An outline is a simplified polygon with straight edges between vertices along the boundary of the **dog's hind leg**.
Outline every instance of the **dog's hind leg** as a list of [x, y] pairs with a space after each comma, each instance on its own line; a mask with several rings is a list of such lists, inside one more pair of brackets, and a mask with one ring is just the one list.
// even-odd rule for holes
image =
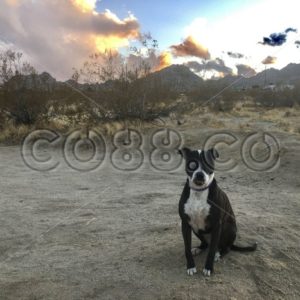
[[219, 245], [220, 252], [220, 256], [222, 257], [226, 255], [230, 250], [230, 249], [234, 242], [236, 238], [236, 229], [231, 227], [227, 228], [222, 232]]

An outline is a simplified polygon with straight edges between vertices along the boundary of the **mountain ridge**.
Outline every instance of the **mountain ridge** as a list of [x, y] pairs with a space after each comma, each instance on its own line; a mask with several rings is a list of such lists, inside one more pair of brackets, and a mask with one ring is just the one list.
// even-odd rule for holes
[[[177, 93], [185, 93], [200, 88], [207, 82], [213, 81], [217, 84], [224, 85], [231, 85], [236, 88], [250, 88], [254, 86], [258, 86], [263, 87], [269, 84], [294, 84], [300, 81], [300, 64], [291, 63], [279, 70], [274, 68], [264, 70], [249, 78], [241, 76], [228, 75], [223, 78], [204, 80], [193, 72], [185, 65], [172, 65], [158, 71], [151, 73], [140, 80], [149, 87], [155, 87], [157, 82], [162, 86], [164, 86]], [[88, 89], [95, 91], [114, 87], [114, 81], [110, 80], [106, 82], [90, 84], [86, 83], [79, 83], [71, 79], [64, 81], [58, 81], [47, 72], [42, 72], [41, 74], [23, 75], [17, 75], [10, 79], [9, 84], [13, 89], [37, 89], [49, 91], [59, 88], [65, 85], [82, 90], [83, 91]]]

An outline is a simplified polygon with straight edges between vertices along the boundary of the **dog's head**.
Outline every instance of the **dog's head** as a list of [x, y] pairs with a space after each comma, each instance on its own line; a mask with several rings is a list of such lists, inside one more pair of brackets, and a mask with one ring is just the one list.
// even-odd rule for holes
[[192, 150], [188, 148], [182, 148], [179, 152], [185, 160], [185, 169], [188, 176], [189, 184], [191, 189], [198, 190], [203, 190], [207, 188], [213, 180], [214, 176], [215, 161], [219, 156], [217, 150], [213, 148], [208, 150]]

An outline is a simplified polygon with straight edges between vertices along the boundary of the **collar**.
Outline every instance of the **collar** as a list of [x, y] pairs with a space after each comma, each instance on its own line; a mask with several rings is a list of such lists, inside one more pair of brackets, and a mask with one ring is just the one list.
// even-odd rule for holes
[[201, 188], [198, 189], [190, 187], [190, 189], [197, 192], [201, 192], [207, 190], [208, 189], [210, 185], [206, 186], [206, 187], [201, 189]]

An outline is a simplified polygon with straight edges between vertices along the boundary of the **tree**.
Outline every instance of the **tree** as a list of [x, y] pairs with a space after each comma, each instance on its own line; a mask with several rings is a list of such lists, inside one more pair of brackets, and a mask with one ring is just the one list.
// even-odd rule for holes
[[109, 49], [103, 52], [92, 54], [79, 70], [75, 69], [72, 79], [77, 82], [79, 81], [90, 84], [101, 83], [101, 87], [91, 97], [101, 103], [101, 107], [105, 107], [109, 112], [107, 115], [113, 118], [123, 119], [130, 118], [147, 118], [145, 108], [149, 108], [153, 100], [153, 96], [159, 93], [160, 85], [159, 83], [149, 90], [146, 83], [143, 79], [156, 67], [159, 62], [159, 58], [157, 54], [158, 42], [152, 37], [150, 33], [141, 34], [138, 44], [129, 48], [129, 56], [124, 56], [115, 50]]
[[27, 75], [36, 74], [34, 67], [33, 67], [27, 62], [22, 60], [23, 54], [20, 52], [16, 52], [10, 49], [0, 52], [0, 85], [4, 84], [8, 81], [14, 76], [19, 75]]
[[74, 67], [74, 73], [72, 79], [76, 81], [81, 81], [88, 84], [99, 83], [103, 83], [108, 81], [117, 80], [132, 82], [140, 78], [147, 76], [157, 61], [158, 60], [156, 52], [158, 48], [158, 41], [153, 38], [150, 33], [140, 35], [139, 44], [140, 45], [129, 47], [130, 54], [126, 57], [118, 52], [117, 50], [111, 49], [107, 49], [103, 52], [98, 52], [90, 55], [88, 59], [79, 70]]
[[106, 50], [105, 52], [101, 52], [95, 53], [90, 55], [88, 60], [84, 63], [82, 68], [79, 71], [74, 69], [73, 79], [75, 76], [77, 79], [89, 84], [106, 82], [106, 81], [118, 79], [122, 73], [123, 69], [124, 59], [122, 55], [115, 51], [111, 50]]
[[[35, 80], [37, 76], [35, 69], [27, 62], [23, 60], [23, 54], [20, 52], [16, 52], [12, 50], [8, 50], [0, 52], [0, 113], [8, 118], [13, 120], [17, 124], [33, 124], [37, 119], [46, 109], [45, 100], [46, 96], [44, 91], [37, 89], [35, 85]], [[31, 77], [33, 85], [31, 88], [26, 87], [24, 83], [27, 77]], [[5, 118], [2, 115], [2, 121], [3, 123]]]

